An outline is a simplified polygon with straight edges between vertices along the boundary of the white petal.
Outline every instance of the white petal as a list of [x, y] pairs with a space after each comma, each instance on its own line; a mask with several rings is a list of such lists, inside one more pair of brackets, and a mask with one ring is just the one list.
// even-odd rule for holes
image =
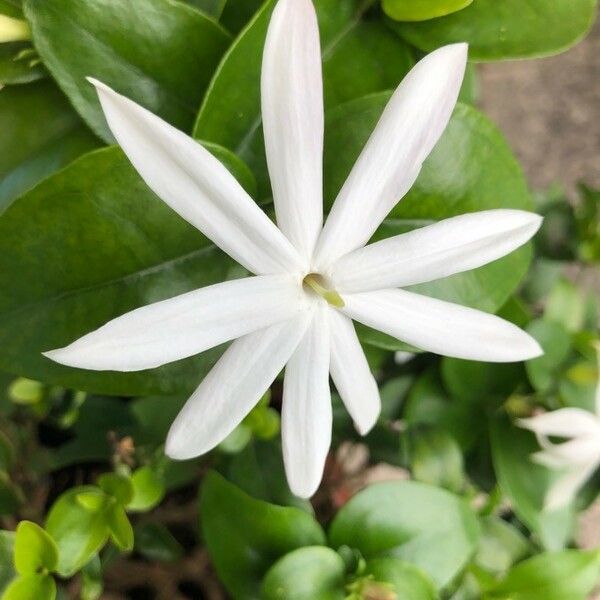
[[285, 469], [291, 491], [297, 496], [306, 498], [313, 495], [321, 480], [325, 462], [331, 441], [332, 413], [329, 383], [329, 370], [330, 356], [327, 308], [320, 302], [309, 328], [287, 365], [285, 371], [282, 414], [282, 441]]
[[197, 228], [234, 259], [255, 274], [264, 274], [294, 270], [303, 270], [304, 266], [292, 245], [248, 195], [221, 162], [194, 140], [127, 98], [118, 94], [100, 82], [90, 79], [97, 89], [101, 104], [110, 129], [135, 168], [150, 188], [177, 213]]
[[209, 451], [228, 436], [262, 397], [297, 347], [308, 326], [310, 313], [307, 312], [296, 318], [247, 335], [235, 341], [221, 357], [188, 401], [170, 428], [166, 444], [166, 454], [175, 459], [185, 459], [194, 457]]
[[332, 379], [343, 402], [354, 421], [356, 428], [361, 435], [365, 435], [375, 424], [380, 413], [381, 403], [377, 384], [373, 376], [351, 320], [336, 310], [332, 308], [329, 313], [331, 340], [331, 358], [330, 371]]
[[541, 226], [542, 218], [536, 214], [518, 210], [498, 209], [457, 216], [404, 234], [392, 237], [356, 250], [343, 257], [333, 266], [331, 276], [334, 288], [339, 292], [349, 292], [401, 287], [434, 280], [482, 266], [511, 252], [529, 240]]
[[307, 304], [306, 296], [297, 281], [288, 274], [251, 277], [216, 284], [134, 310], [121, 316], [63, 348], [46, 352], [45, 356], [59, 363], [74, 367], [97, 370], [134, 371], [152, 368], [188, 357], [225, 342], [297, 315]]
[[272, 15], [264, 48], [261, 83], [263, 128], [268, 166], [273, 193], [278, 226], [307, 261], [311, 258], [314, 247], [322, 226], [322, 167], [324, 118], [320, 44], [316, 14], [311, 0], [278, 0]]
[[[559, 465], [568, 466], [574, 466], [596, 461], [600, 460], [600, 436], [594, 435], [575, 438], [567, 442], [556, 444], [551, 443], [548, 439], [543, 436], [539, 436], [540, 443], [544, 449], [543, 452], [535, 454], [535, 460], [553, 468], [558, 468]], [[552, 466], [553, 461], [556, 466]]]
[[403, 80], [390, 100], [377, 125], [335, 201], [317, 245], [315, 264], [323, 270], [343, 255], [365, 244], [391, 209], [409, 190], [419, 173], [423, 162], [435, 145], [446, 127], [457, 100], [467, 60], [467, 44], [454, 44], [434, 51], [419, 62]]
[[548, 491], [545, 501], [545, 510], [552, 511], [562, 508], [569, 504], [575, 497], [580, 488], [584, 485], [587, 479], [592, 475], [596, 468], [597, 464], [591, 463], [573, 469], [558, 479], [551, 487]]
[[592, 414], [584, 409], [574, 408], [563, 408], [561, 409], [544, 413], [533, 417], [519, 420], [518, 423], [520, 426], [530, 430], [539, 435], [550, 436], [571, 437], [575, 437], [587, 435], [600, 435], [600, 421]]
[[465, 307], [401, 290], [382, 290], [376, 291], [342, 295], [346, 306], [342, 311], [353, 319], [427, 351], [443, 355], [466, 359], [494, 362], [513, 362], [532, 358], [542, 353], [540, 346], [532, 337], [514, 325], [496, 316]]

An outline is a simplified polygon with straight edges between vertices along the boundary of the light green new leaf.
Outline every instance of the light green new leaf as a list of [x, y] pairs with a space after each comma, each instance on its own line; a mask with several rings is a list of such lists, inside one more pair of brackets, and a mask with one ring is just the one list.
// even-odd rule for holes
[[221, 281], [226, 278], [231, 261], [152, 193], [142, 181], [118, 148], [108, 148], [87, 155], [33, 189], [7, 210], [0, 221], [0, 368], [21, 373], [35, 379], [83, 390], [120, 395], [187, 392], [195, 387], [224, 348], [218, 348], [189, 359], [146, 372], [122, 373], [89, 371], [63, 367], [42, 356], [40, 352], [63, 346], [104, 324], [111, 319], [140, 306]]
[[107, 494], [115, 498], [120, 505], [125, 506], [131, 501], [134, 493], [134, 488], [132, 480], [127, 476], [115, 473], [105, 473], [100, 476], [97, 481], [98, 486]]
[[229, 42], [229, 36], [214, 20], [181, 2], [172, 0], [97, 0], [24, 0], [24, 10], [32, 28], [34, 44], [45, 64], [78, 111], [95, 132], [108, 142], [113, 140], [102, 113], [95, 89], [84, 79], [89, 76], [97, 78], [181, 129], [189, 129], [213, 71]]
[[390, 23], [400, 36], [424, 51], [429, 52], [441, 46], [456, 42], [469, 42], [469, 56], [471, 60], [484, 61], [547, 56], [563, 51], [575, 44], [586, 34], [594, 21], [597, 1], [593, 0], [474, 0], [467, 8], [441, 18], [415, 23]]
[[263, 581], [261, 598], [265, 600], [343, 600], [347, 596], [344, 592], [344, 584], [345, 564], [339, 554], [329, 548], [321, 546], [309, 546], [292, 551], [281, 558], [269, 569]]
[[312, 516], [297, 508], [277, 506], [251, 497], [216, 473], [212, 472], [204, 479], [200, 500], [200, 516], [203, 535], [210, 554], [220, 578], [234, 598], [249, 600], [258, 598], [261, 578], [276, 559], [297, 548], [325, 544], [325, 536], [320, 526]]
[[368, 561], [366, 565], [365, 573], [373, 578], [373, 582], [379, 582], [385, 584], [389, 584], [391, 590], [395, 593], [398, 600], [404, 599], [409, 600], [436, 600], [438, 597], [435, 587], [425, 573], [413, 565], [404, 561], [394, 558], [381, 558]]
[[158, 504], [165, 494], [165, 487], [163, 479], [149, 466], [143, 466], [138, 469], [132, 474], [131, 481], [133, 488], [133, 496], [127, 506], [127, 510], [136, 511], [144, 511], [149, 510]]
[[132, 526], [122, 506], [115, 503], [107, 509], [106, 518], [106, 522], [109, 529], [111, 538], [117, 547], [123, 551], [129, 551], [133, 549], [134, 541], [134, 534]]
[[329, 532], [329, 537], [332, 547], [346, 545], [358, 549], [366, 559], [384, 555], [400, 558], [417, 566], [427, 573], [439, 588], [447, 585], [466, 564], [475, 550], [479, 535], [479, 526], [475, 515], [462, 499], [449, 492], [427, 485], [414, 482], [391, 482], [373, 485], [353, 497], [338, 513], [334, 519]]
[[[199, 139], [213, 141], [232, 150], [249, 164], [258, 180], [260, 199], [268, 197], [270, 193], [262, 136], [260, 102], [260, 74], [265, 37], [274, 1], [266, 3], [241, 33], [225, 55], [212, 81], [199, 113], [194, 130], [194, 136]], [[323, 60], [324, 89], [326, 106], [333, 106], [341, 102], [367, 94], [395, 87], [414, 63], [407, 45], [398, 42], [380, 22], [362, 20], [365, 3], [359, 0], [314, 0], [319, 21]]]
[[388, 16], [397, 21], [422, 21], [447, 15], [460, 10], [471, 4], [472, 0], [382, 0], [383, 9]]
[[15, 198], [80, 155], [99, 145], [99, 141], [83, 124], [64, 96], [52, 82], [44, 81], [24, 86], [12, 86], [0, 90], [0, 177], [0, 214], [4, 211]]
[[566, 551], [543, 554], [531, 558], [513, 567], [504, 579], [485, 596], [485, 600], [585, 600], [600, 580], [600, 551], [588, 551], [566, 550]]
[[55, 542], [46, 531], [31, 521], [21, 521], [17, 527], [16, 532], [14, 554], [14, 562], [17, 573], [24, 575], [35, 574], [44, 571], [51, 572], [55, 570], [58, 562], [58, 549]]
[[20, 575], [10, 583], [2, 596], [2, 600], [55, 600], [57, 591], [55, 582], [52, 576], [40, 574]]

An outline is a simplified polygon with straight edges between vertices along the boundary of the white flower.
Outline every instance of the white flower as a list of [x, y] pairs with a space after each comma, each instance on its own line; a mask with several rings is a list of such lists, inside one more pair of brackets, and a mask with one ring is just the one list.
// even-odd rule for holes
[[322, 196], [323, 105], [320, 47], [316, 16], [311, 0], [280, 0], [273, 13], [264, 50], [261, 87], [263, 127], [277, 223], [277, 228], [217, 159], [186, 135], [101, 83], [94, 80], [111, 131], [139, 173], [157, 195], [255, 276], [214, 285], [132, 311], [67, 346], [45, 354], [59, 363], [87, 369], [126, 371], [147, 369], [187, 357], [235, 339], [189, 400], [171, 427], [166, 444], [167, 455], [181, 460], [211, 450], [239, 424], [285, 366], [282, 421], [283, 452], [288, 480], [294, 493], [308, 498], [318, 488], [331, 437], [332, 416], [329, 374], [361, 434], [368, 432], [380, 413], [379, 392], [352, 324], [351, 318], [428, 351], [468, 359], [503, 362], [527, 359], [542, 353], [536, 341], [515, 326], [493, 315], [397, 289], [475, 268], [506, 255], [531, 238], [541, 224], [539, 216], [516, 210], [492, 210], [454, 218], [363, 247], [398, 200], [408, 191], [451, 117], [463, 77], [468, 52], [465, 43], [444, 47], [424, 58], [400, 84], [346, 181], [323, 227]]
[[[595, 403], [595, 414], [580, 408], [565, 408], [524, 419], [519, 420], [519, 425], [534, 432], [543, 450], [532, 454], [532, 460], [551, 469], [565, 472], [548, 490], [545, 501], [545, 509], [551, 511], [568, 505], [575, 497], [578, 491], [593, 474], [600, 465], [600, 379], [596, 388]], [[550, 442], [549, 435], [569, 440], [557, 444]], [[598, 348], [599, 370], [600, 368], [600, 347]]]

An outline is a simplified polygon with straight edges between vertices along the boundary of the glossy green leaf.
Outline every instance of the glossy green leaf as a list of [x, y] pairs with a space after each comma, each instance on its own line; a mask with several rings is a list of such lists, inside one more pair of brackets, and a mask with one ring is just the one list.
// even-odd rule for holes
[[311, 546], [292, 551], [281, 558], [269, 569], [263, 581], [261, 598], [265, 600], [343, 600], [346, 596], [344, 592], [344, 583], [345, 565], [340, 555], [328, 548], [320, 546]]
[[106, 516], [106, 505], [102, 503], [95, 507], [86, 506], [78, 500], [78, 496], [84, 494], [98, 494], [98, 488], [91, 486], [86, 486], [82, 488], [72, 488], [59, 497], [52, 507], [48, 515], [45, 528], [55, 541], [59, 549], [59, 562], [56, 570], [62, 577], [69, 577], [84, 566], [106, 542], [109, 533]]
[[95, 77], [159, 115], [180, 129], [189, 129], [212, 73], [229, 42], [229, 36], [215, 21], [183, 3], [170, 0], [102, 0], [89, 3], [84, 0], [25, 0], [24, 9], [32, 28], [35, 46], [47, 67], [80, 114], [98, 135], [110, 143], [113, 139], [104, 119], [94, 87], [85, 80], [89, 76]]
[[172, 562], [180, 559], [184, 554], [184, 549], [165, 526], [154, 522], [140, 523], [135, 529], [135, 547], [136, 551], [149, 560], [165, 562]]
[[143, 466], [138, 469], [132, 474], [131, 481], [133, 488], [133, 495], [130, 501], [127, 505], [127, 510], [136, 511], [145, 511], [149, 510], [158, 504], [162, 499], [165, 493], [165, 487], [163, 479], [149, 466]]
[[530, 58], [551, 55], [565, 50], [579, 41], [591, 27], [595, 16], [596, 0], [475, 0], [466, 9], [438, 19], [417, 23], [396, 23], [392, 25], [401, 36], [422, 50], [427, 52], [444, 45], [456, 42], [468, 42], [470, 46], [469, 56], [471, 60], [496, 60], [520, 58]]
[[224, 280], [231, 262], [195, 229], [180, 218], [147, 188], [118, 148], [108, 148], [85, 156], [32, 190], [9, 208], [0, 220], [0, 291], [0, 354], [0, 369], [21, 373], [35, 379], [83, 390], [122, 395], [168, 394], [193, 390], [223, 349], [214, 349], [195, 357], [146, 372], [122, 373], [88, 371], [63, 367], [41, 356], [43, 351], [64, 346], [117, 316], [143, 305]]
[[219, 18], [228, 0], [181, 0], [192, 6], [193, 6], [200, 10], [204, 13], [211, 16], [216, 19]]
[[20, 8], [21, 3], [20, 0], [0, 0], [0, 14], [15, 18], [22, 18], [23, 16], [22, 10]]
[[498, 418], [491, 422], [490, 437], [494, 468], [498, 483], [503, 493], [511, 502], [514, 511], [521, 521], [537, 534], [541, 543], [546, 549], [553, 550], [562, 548], [570, 538], [574, 524], [572, 507], [567, 507], [550, 512], [543, 510], [545, 495], [551, 484], [560, 474], [532, 462], [529, 458], [532, 453], [540, 449], [533, 435], [529, 432], [514, 426], [505, 418]]
[[1, 600], [54, 600], [56, 597], [56, 585], [54, 580], [51, 575], [33, 574], [22, 575], [13, 580], [6, 589]]
[[438, 597], [435, 587], [425, 573], [413, 565], [404, 561], [394, 558], [381, 558], [368, 561], [366, 565], [365, 574], [371, 576], [375, 582], [380, 582], [389, 584], [391, 589], [399, 600], [404, 598], [412, 600], [436, 600]]
[[132, 526], [122, 506], [115, 503], [107, 509], [106, 516], [106, 523], [110, 532], [111, 539], [120, 550], [125, 551], [129, 551], [133, 549], [134, 543], [134, 534]]
[[105, 473], [98, 478], [97, 483], [100, 488], [107, 494], [115, 498], [120, 505], [128, 505], [131, 501], [134, 494], [134, 486], [132, 478], [116, 473]]
[[502, 581], [485, 596], [486, 600], [585, 600], [600, 580], [600, 555], [598, 551], [588, 551], [566, 550], [566, 551], [542, 554], [529, 559], [513, 567]]
[[421, 21], [443, 16], [447, 15], [460, 10], [471, 4], [472, 0], [382, 0], [383, 9], [388, 16], [397, 21]]
[[358, 549], [366, 559], [384, 555], [397, 557], [414, 564], [427, 573], [438, 587], [444, 587], [465, 566], [475, 549], [479, 536], [479, 527], [475, 515], [463, 500], [447, 491], [416, 482], [392, 482], [373, 485], [358, 493], [338, 512], [330, 528], [329, 536], [332, 547], [346, 545]]
[[325, 536], [320, 526], [312, 516], [297, 508], [277, 506], [251, 497], [216, 473], [211, 471], [204, 480], [200, 500], [200, 516], [204, 539], [219, 576], [231, 594], [236, 598], [258, 598], [261, 579], [273, 562], [290, 551], [305, 546], [325, 544]]
[[498, 517], [491, 515], [481, 519], [482, 533], [478, 550], [475, 559], [476, 565], [492, 573], [502, 573], [506, 571], [515, 563], [521, 560], [531, 553], [532, 546], [522, 533], [514, 526]]
[[[261, 7], [264, 3], [264, 0], [230, 0], [226, 2], [221, 15], [220, 21], [227, 30], [237, 34], [251, 20], [254, 15]], [[190, 0], [194, 2], [209, 2], [214, 0]]]
[[43, 81], [24, 86], [12, 86], [0, 90], [0, 129], [2, 133], [0, 140], [0, 214], [18, 196], [80, 155], [96, 147], [99, 143], [97, 139], [83, 124], [66, 99], [51, 81]]
[[16, 530], [14, 554], [14, 562], [17, 573], [24, 575], [39, 573], [43, 571], [53, 572], [58, 564], [58, 550], [55, 541], [49, 536], [47, 532], [36, 524], [30, 521], [21, 521]]
[[[200, 110], [194, 130], [194, 136], [200, 139], [213, 141], [234, 151], [249, 164], [258, 179], [260, 199], [270, 195], [263, 144], [260, 107], [260, 73], [264, 43], [269, 20], [274, 1], [266, 3], [232, 45], [224, 57], [216, 73]], [[315, 6], [319, 20], [322, 49], [325, 100], [328, 107], [344, 101], [377, 91], [394, 88], [407, 72], [413, 61], [407, 46], [395, 40], [381, 23], [361, 19], [367, 4], [358, 0], [315, 0]]]
[[533, 387], [540, 392], [546, 392], [555, 384], [560, 374], [560, 371], [571, 351], [571, 337], [565, 328], [559, 323], [542, 319], [537, 319], [529, 324], [527, 330], [540, 344], [544, 351], [544, 355], [526, 362], [526, 368], [527, 374]]
[[23, 84], [28, 83], [42, 78], [46, 76], [46, 71], [29, 42], [24, 42], [0, 43], [0, 84], [8, 85]]

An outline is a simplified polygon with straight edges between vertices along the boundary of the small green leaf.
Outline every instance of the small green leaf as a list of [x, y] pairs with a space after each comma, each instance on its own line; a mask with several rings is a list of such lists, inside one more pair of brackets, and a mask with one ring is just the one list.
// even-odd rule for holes
[[138, 469], [132, 474], [131, 481], [133, 488], [133, 495], [130, 502], [127, 505], [127, 510], [136, 511], [145, 511], [149, 510], [158, 504], [162, 499], [165, 493], [165, 488], [163, 479], [150, 466], [145, 466]]
[[81, 600], [99, 600], [103, 590], [102, 569], [102, 565], [99, 557], [96, 555], [81, 569]]
[[577, 287], [571, 282], [562, 278], [555, 285], [551, 291], [546, 303], [544, 314], [545, 319], [558, 323], [564, 327], [569, 333], [575, 333], [581, 330], [584, 324], [586, 304], [586, 298], [581, 289]]
[[17, 527], [16, 531], [14, 555], [15, 567], [18, 574], [25, 575], [34, 574], [44, 572], [51, 572], [55, 570], [58, 562], [58, 549], [55, 542], [46, 531], [31, 521], [21, 521]]
[[44, 398], [45, 385], [43, 383], [25, 378], [20, 377], [14, 380], [9, 387], [8, 392], [10, 399], [16, 404], [24, 405], [37, 404]]
[[325, 536], [320, 526], [312, 516], [297, 508], [278, 506], [252, 498], [214, 472], [210, 472], [204, 480], [200, 500], [200, 516], [204, 539], [219, 576], [233, 597], [258, 597], [262, 577], [276, 559], [297, 548], [325, 544]]
[[395, 599], [400, 600], [436, 600], [438, 596], [434, 585], [423, 571], [411, 564], [396, 558], [381, 558], [368, 561], [364, 572], [371, 577], [374, 582], [379, 582], [390, 585], [391, 590], [396, 594]]
[[472, 0], [383, 0], [382, 5], [386, 14], [393, 19], [399, 21], [421, 21], [443, 16], [447, 15], [460, 10], [471, 4]]
[[345, 600], [344, 586], [345, 565], [341, 556], [329, 548], [317, 546], [309, 546], [290, 552], [278, 560], [267, 572], [263, 581], [261, 598], [265, 600]]
[[95, 512], [99, 511], [108, 503], [108, 496], [98, 489], [96, 488], [92, 490], [81, 492], [76, 495], [77, 502], [84, 508], [90, 511]]
[[600, 555], [598, 551], [587, 551], [567, 550], [566, 551], [543, 554], [531, 558], [513, 567], [504, 579], [485, 596], [485, 600], [584, 600], [592, 591], [599, 581], [600, 575]]
[[174, 537], [167, 528], [159, 523], [149, 522], [139, 524], [135, 529], [135, 550], [149, 560], [165, 562], [172, 562], [176, 561], [182, 557], [184, 553], [184, 549]]
[[6, 589], [1, 600], [55, 600], [56, 596], [56, 585], [54, 580], [51, 575], [32, 574], [27, 575], [22, 575], [13, 580]]
[[134, 488], [132, 480], [127, 476], [116, 473], [105, 473], [99, 477], [97, 482], [100, 488], [107, 494], [115, 498], [123, 506], [127, 505], [131, 502], [134, 492]]
[[14, 550], [15, 532], [11, 531], [6, 531], [0, 530], [0, 595], [9, 583], [16, 575], [14, 568], [14, 559], [13, 561]]
[[506, 571], [515, 563], [527, 556], [532, 550], [532, 546], [522, 533], [514, 526], [498, 517], [489, 515], [481, 520], [482, 530], [482, 535], [475, 559], [476, 564], [487, 571], [494, 573], [502, 573]]
[[123, 508], [119, 504], [114, 504], [108, 509], [106, 519], [107, 525], [110, 531], [111, 538], [117, 547], [123, 551], [129, 551], [133, 549], [134, 541], [134, 535], [132, 526]]

